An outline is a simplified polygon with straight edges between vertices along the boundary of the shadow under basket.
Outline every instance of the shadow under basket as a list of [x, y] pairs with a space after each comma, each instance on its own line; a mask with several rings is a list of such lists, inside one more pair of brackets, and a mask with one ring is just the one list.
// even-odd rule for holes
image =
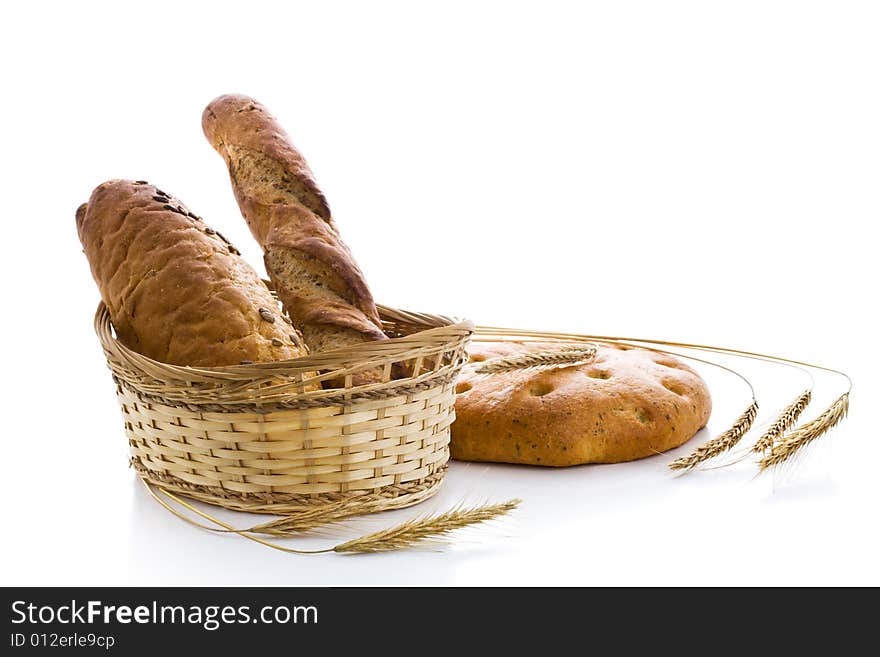
[[[407, 507], [435, 495], [443, 478], [449, 456], [450, 426], [454, 420], [455, 380], [467, 358], [466, 349], [474, 328], [472, 322], [378, 306], [388, 341], [366, 343], [288, 361], [208, 368], [163, 364], [138, 354], [116, 341], [107, 308], [101, 303], [95, 317], [95, 326], [115, 382], [131, 453], [131, 464], [145, 482], [173, 493], [226, 508], [257, 513], [291, 514], [344, 504], [355, 514]], [[359, 372], [381, 373], [376, 382], [354, 385]], [[322, 388], [321, 383], [331, 381], [343, 387]]]

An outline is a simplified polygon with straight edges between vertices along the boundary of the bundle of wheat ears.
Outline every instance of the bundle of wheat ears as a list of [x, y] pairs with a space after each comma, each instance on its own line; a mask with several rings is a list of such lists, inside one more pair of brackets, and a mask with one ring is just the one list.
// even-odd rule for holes
[[[547, 367], [584, 362], [595, 354], [595, 343], [634, 346], [693, 360], [724, 370], [736, 376], [749, 387], [750, 399], [748, 406], [726, 431], [698, 446], [688, 454], [669, 463], [669, 469], [681, 473], [690, 472], [711, 459], [727, 454], [751, 432], [758, 416], [759, 406], [754, 386], [743, 374], [727, 366], [679, 350], [696, 351], [763, 361], [799, 370], [809, 381], [809, 386], [783, 408], [744, 455], [722, 465], [730, 465], [752, 455], [760, 473], [789, 462], [806, 447], [827, 433], [845, 419], [848, 412], [852, 381], [848, 375], [837, 369], [777, 356], [724, 347], [652, 339], [582, 334], [552, 333], [494, 327], [477, 327], [478, 334], [494, 339], [564, 341], [568, 345], [485, 363], [476, 373], [487, 374], [525, 367]], [[796, 423], [812, 401], [814, 381], [812, 370], [830, 372], [844, 379], [846, 387], [831, 405], [811, 420], [800, 425]], [[671, 351], [664, 347], [676, 348], [680, 351]]]
[[[640, 342], [711, 352], [779, 364], [797, 369], [810, 379], [809, 387], [801, 392], [779, 412], [742, 458], [752, 455], [757, 458], [756, 463], [760, 472], [789, 462], [805, 447], [831, 430], [845, 418], [848, 412], [852, 382], [849, 376], [838, 370], [810, 363], [769, 355], [733, 349], [691, 344], [643, 340]], [[754, 388], [748, 380], [738, 372], [733, 372], [748, 384], [752, 399], [747, 408], [725, 432], [701, 445], [685, 456], [675, 460], [669, 464], [670, 470], [688, 472], [708, 460], [728, 452], [739, 443], [752, 429], [758, 414], [759, 407]], [[844, 379], [846, 387], [831, 405], [810, 421], [797, 425], [798, 420], [812, 401], [813, 389], [813, 377], [810, 370], [819, 370], [833, 373]], [[721, 365], [698, 358], [716, 367]], [[728, 465], [743, 459], [739, 458], [724, 464]], [[687, 354], [676, 354], [688, 358]]]

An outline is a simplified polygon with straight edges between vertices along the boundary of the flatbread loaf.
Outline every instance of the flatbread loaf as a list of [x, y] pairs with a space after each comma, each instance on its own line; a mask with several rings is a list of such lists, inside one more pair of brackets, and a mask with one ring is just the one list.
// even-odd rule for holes
[[474, 371], [485, 360], [549, 348], [547, 343], [474, 343], [470, 350], [470, 362], [464, 369], [457, 386], [456, 419], [452, 426], [451, 453], [454, 459], [553, 466], [630, 461], [663, 452], [683, 444], [705, 425], [712, 411], [709, 389], [697, 373], [672, 356], [643, 349], [613, 345], [597, 345], [596, 356], [584, 364], [546, 369], [526, 369], [481, 376]]

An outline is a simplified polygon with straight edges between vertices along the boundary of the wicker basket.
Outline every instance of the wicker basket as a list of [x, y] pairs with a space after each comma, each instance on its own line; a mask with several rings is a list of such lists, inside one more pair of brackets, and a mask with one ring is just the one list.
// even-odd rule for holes
[[[282, 362], [209, 368], [182, 367], [160, 363], [133, 352], [115, 339], [107, 309], [101, 303], [95, 317], [95, 327], [115, 380], [134, 468], [144, 481], [167, 491], [231, 509], [274, 514], [292, 514], [346, 501], [364, 513], [412, 505], [436, 493], [443, 477], [449, 455], [449, 428], [454, 418], [455, 378], [467, 359], [466, 348], [473, 331], [472, 322], [378, 307], [389, 339]], [[354, 386], [352, 382], [355, 373], [377, 369], [384, 373], [380, 382]], [[341, 388], [321, 389], [321, 381], [344, 381]], [[407, 372], [407, 378], [392, 378], [392, 373]]]

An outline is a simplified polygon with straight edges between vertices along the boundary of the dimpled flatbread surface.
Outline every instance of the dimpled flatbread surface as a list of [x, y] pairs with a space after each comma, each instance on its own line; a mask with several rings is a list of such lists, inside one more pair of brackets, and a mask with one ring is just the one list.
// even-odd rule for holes
[[633, 347], [597, 344], [596, 356], [584, 364], [546, 369], [527, 369], [479, 376], [474, 371], [486, 360], [560, 346], [565, 343], [474, 342], [469, 350], [470, 363], [466, 365], [457, 385], [456, 419], [452, 427], [451, 454], [457, 460], [556, 466], [629, 461], [663, 452], [685, 443], [706, 424], [711, 413], [711, 396], [705, 383], [697, 373], [670, 355]]

